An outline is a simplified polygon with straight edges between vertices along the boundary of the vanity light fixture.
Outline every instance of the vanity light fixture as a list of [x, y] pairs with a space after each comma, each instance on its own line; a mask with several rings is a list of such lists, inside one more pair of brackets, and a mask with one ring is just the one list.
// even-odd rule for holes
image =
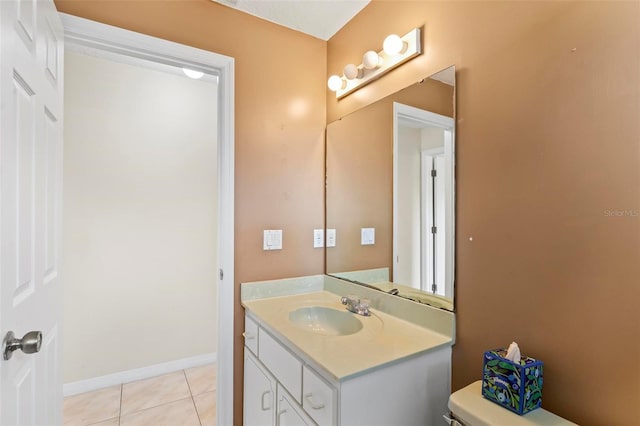
[[362, 65], [364, 69], [371, 70], [381, 67], [383, 64], [383, 60], [377, 52], [373, 51], [367, 51], [363, 56]]
[[346, 83], [344, 79], [343, 80], [340, 76], [334, 75], [332, 75], [328, 80], [328, 85], [329, 89], [333, 91], [337, 91], [343, 89], [346, 87]]
[[420, 28], [415, 28], [402, 37], [392, 34], [385, 38], [383, 45], [383, 50], [378, 52], [372, 51], [368, 51], [364, 54], [360, 65], [349, 64], [344, 67], [342, 76], [336, 75], [329, 76], [328, 85], [329, 89], [336, 92], [336, 98], [340, 99], [368, 83], [380, 77], [386, 73], [422, 53], [421, 44], [421, 32]]
[[385, 38], [383, 45], [383, 49], [386, 54], [391, 55], [396, 55], [404, 52], [408, 46], [398, 35], [392, 34]]
[[361, 71], [356, 65], [352, 64], [349, 64], [344, 67], [343, 72], [344, 75], [347, 80], [353, 80], [353, 79], [361, 77]]

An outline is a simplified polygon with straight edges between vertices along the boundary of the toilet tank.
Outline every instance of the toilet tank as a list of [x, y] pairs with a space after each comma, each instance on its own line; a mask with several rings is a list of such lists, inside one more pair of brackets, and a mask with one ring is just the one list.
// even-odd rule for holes
[[523, 415], [519, 415], [508, 410], [486, 399], [482, 395], [482, 381], [477, 381], [453, 393], [449, 399], [448, 406], [453, 417], [451, 425], [456, 425], [456, 420], [460, 425], [469, 426], [494, 426], [498, 425], [521, 426], [547, 425], [552, 426], [574, 425], [576, 424], [560, 417], [541, 408], [535, 410]]

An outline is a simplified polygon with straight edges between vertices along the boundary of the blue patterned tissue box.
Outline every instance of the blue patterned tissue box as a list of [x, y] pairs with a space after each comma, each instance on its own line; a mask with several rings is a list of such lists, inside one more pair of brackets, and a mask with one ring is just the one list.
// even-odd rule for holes
[[484, 352], [483, 374], [482, 393], [484, 397], [518, 414], [522, 415], [541, 406], [542, 398], [543, 374], [543, 362], [523, 355], [519, 364], [513, 362], [504, 358], [506, 354], [506, 348]]

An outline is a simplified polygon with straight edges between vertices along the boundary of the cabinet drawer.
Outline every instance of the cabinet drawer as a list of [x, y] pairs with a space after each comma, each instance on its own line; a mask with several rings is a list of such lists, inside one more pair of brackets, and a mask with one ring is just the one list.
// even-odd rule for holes
[[251, 352], [257, 356], [258, 352], [258, 327], [257, 323], [248, 316], [245, 315], [245, 330], [243, 334], [244, 338], [245, 345]]
[[302, 404], [304, 409], [318, 425], [334, 425], [336, 416], [335, 410], [337, 406], [337, 391], [316, 374], [312, 369], [305, 365], [303, 369], [303, 392], [302, 390], [303, 399]]
[[258, 357], [282, 385], [287, 389], [297, 402], [301, 404], [302, 372], [302, 362], [297, 358], [265, 331], [262, 329], [258, 336], [259, 343]]

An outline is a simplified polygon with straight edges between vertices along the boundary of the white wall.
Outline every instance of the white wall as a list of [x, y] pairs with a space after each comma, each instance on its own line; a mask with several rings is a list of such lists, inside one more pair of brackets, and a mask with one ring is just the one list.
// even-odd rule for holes
[[421, 128], [422, 150], [427, 150], [437, 148], [444, 148], [444, 129], [432, 126]]
[[420, 256], [421, 250], [421, 219], [420, 215], [421, 209], [421, 134], [420, 129], [401, 126], [398, 129], [398, 157], [397, 164], [398, 168], [397, 221], [397, 254], [399, 261], [396, 265], [396, 282], [416, 288], [420, 288], [421, 272]]
[[416, 128], [403, 126], [399, 126], [398, 131], [399, 140], [398, 147], [398, 196], [397, 203], [398, 213], [397, 224], [398, 240], [397, 253], [399, 261], [396, 265], [396, 282], [416, 288], [421, 288], [421, 198], [422, 194], [421, 169], [421, 151], [444, 146], [444, 133], [443, 129], [435, 127]]
[[64, 202], [64, 379], [66, 383], [216, 351], [216, 226], [217, 222], [216, 111], [217, 85], [157, 71], [68, 52], [65, 61]]

